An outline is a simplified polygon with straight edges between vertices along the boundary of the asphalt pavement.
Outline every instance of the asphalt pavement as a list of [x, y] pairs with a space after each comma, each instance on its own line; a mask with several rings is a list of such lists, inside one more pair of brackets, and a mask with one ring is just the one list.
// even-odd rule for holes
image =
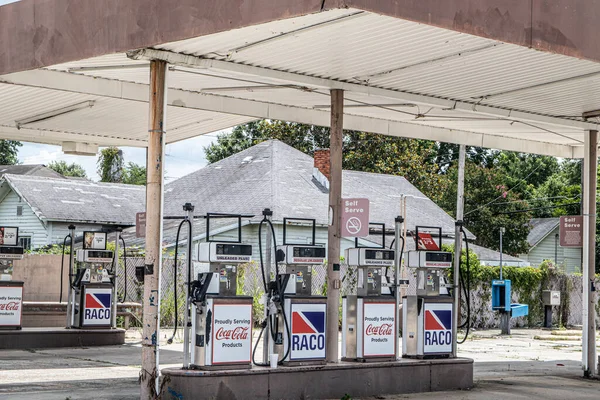
[[[537, 399], [600, 399], [600, 381], [582, 379], [580, 338], [576, 331], [554, 332], [535, 330], [513, 330], [511, 337], [500, 336], [498, 331], [477, 332], [464, 344], [459, 346], [459, 356], [473, 358], [475, 362], [474, 372], [475, 386], [468, 391], [440, 392], [376, 397], [379, 399]], [[28, 400], [33, 399], [47, 400], [134, 399], [139, 397], [139, 386], [137, 381], [140, 367], [141, 345], [137, 335], [129, 333], [126, 345], [104, 347], [32, 350], [0, 350], [0, 399]], [[162, 367], [180, 365], [182, 357], [182, 343], [161, 346], [160, 358]]]

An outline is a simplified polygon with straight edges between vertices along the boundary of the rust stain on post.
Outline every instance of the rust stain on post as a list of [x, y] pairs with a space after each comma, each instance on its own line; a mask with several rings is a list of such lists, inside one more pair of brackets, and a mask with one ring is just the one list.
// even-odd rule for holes
[[140, 374], [141, 392], [141, 399], [154, 399], [156, 395], [155, 379], [158, 373], [156, 366], [156, 353], [158, 349], [157, 334], [159, 328], [158, 323], [158, 316], [160, 300], [159, 281], [161, 262], [162, 195], [164, 172], [162, 161], [163, 145], [165, 132], [163, 130], [165, 115], [166, 72], [167, 68], [167, 62], [153, 60], [150, 64], [150, 90], [149, 113], [148, 146], [147, 166], [155, 164], [155, 168], [147, 168], [146, 217], [146, 247], [145, 264], [150, 267], [152, 271], [146, 271], [144, 283], [144, 298], [148, 300], [144, 302], [143, 318], [144, 326], [142, 346], [142, 369]]
[[327, 292], [327, 299], [326, 356], [328, 362], [338, 362], [338, 349], [340, 282], [340, 272], [339, 268], [340, 258], [341, 221], [342, 167], [343, 110], [344, 92], [334, 88], [331, 92], [331, 118], [330, 141], [330, 174], [329, 207], [331, 222], [328, 231]]

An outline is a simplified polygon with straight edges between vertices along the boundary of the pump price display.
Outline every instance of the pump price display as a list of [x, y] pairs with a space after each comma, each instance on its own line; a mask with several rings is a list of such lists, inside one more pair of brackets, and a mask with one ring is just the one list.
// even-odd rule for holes
[[396, 353], [395, 330], [396, 319], [395, 314], [395, 303], [363, 303], [363, 357], [395, 356]]
[[213, 309], [212, 348], [212, 364], [226, 364], [249, 363], [251, 359], [252, 335], [252, 304], [214, 304]]

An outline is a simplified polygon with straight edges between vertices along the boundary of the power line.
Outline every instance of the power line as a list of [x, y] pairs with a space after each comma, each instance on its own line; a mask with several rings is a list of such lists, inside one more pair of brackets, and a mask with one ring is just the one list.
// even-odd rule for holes
[[511, 188], [507, 191], [503, 193], [496, 198], [482, 206], [479, 207], [464, 214], [465, 217], [470, 214], [474, 212], [478, 211], [490, 205], [501, 198], [504, 197], [513, 190], [518, 187], [524, 182], [543, 165], [545, 165], [543, 163], [539, 163], [537, 167], [532, 171], [516, 185]]
[[582, 204], [578, 202], [576, 203], [566, 203], [558, 205], [550, 206], [539, 207], [527, 209], [517, 210], [513, 211], [499, 212], [495, 214], [501, 215], [505, 215], [521, 213], [545, 209], [551, 209], [558, 208], [566, 206], [578, 205]]

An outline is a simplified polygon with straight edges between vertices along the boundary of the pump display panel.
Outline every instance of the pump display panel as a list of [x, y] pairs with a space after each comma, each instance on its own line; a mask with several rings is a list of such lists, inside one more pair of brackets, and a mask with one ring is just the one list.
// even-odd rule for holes
[[103, 250], [77, 250], [77, 262], [94, 263], [112, 263], [114, 254], [113, 251]]
[[452, 253], [448, 252], [434, 251], [411, 251], [407, 253], [408, 262], [408, 266], [414, 268], [450, 268], [452, 265]]
[[395, 251], [386, 249], [358, 248], [351, 248], [346, 250], [346, 256], [348, 265], [355, 266], [393, 266], [395, 259]]
[[13, 260], [18, 259], [22, 259], [23, 257], [24, 251], [23, 247], [6, 247], [0, 246], [0, 259], [9, 259]]
[[235, 243], [237, 244], [218, 242], [207, 242], [199, 244], [198, 261], [201, 262], [212, 262], [223, 263], [230, 262], [241, 263], [250, 262], [252, 257], [252, 246], [250, 245]]
[[283, 251], [285, 254], [285, 263], [289, 265], [298, 264], [304, 264], [302, 265], [312, 264], [316, 265], [325, 263], [326, 250], [323, 246], [301, 245], [285, 245], [278, 247], [279, 251]]

